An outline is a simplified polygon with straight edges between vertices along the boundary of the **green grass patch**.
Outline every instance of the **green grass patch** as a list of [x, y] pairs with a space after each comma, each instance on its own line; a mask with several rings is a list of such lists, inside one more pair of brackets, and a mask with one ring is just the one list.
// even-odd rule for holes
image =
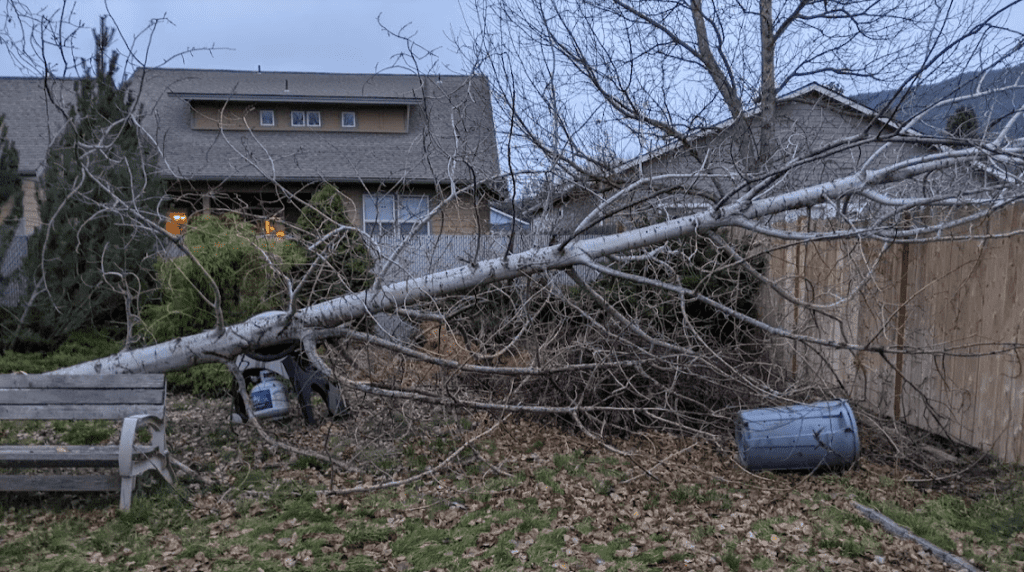
[[990, 495], [973, 502], [966, 501], [959, 497], [948, 495], [925, 501], [912, 509], [905, 509], [893, 503], [874, 503], [874, 507], [917, 535], [926, 539], [945, 550], [956, 553], [957, 547], [956, 538], [968, 540], [963, 544], [977, 544], [981, 549], [976, 553], [968, 548], [964, 550], [964, 557], [974, 558], [978, 566], [992, 572], [1014, 571], [1019, 569], [1019, 562], [1024, 561], [1024, 549], [1019, 540], [1019, 536], [1024, 530], [1024, 485], [1018, 477], [1016, 486], [1002, 493]]
[[53, 421], [54, 430], [60, 435], [61, 443], [72, 445], [96, 445], [104, 443], [114, 437], [116, 429], [114, 422], [103, 420], [79, 421], [60, 421]]
[[576, 450], [569, 454], [555, 454], [553, 461], [554, 469], [559, 472], [564, 472], [570, 475], [579, 475], [585, 470], [586, 462], [583, 458], [581, 451]]
[[43, 373], [114, 354], [121, 349], [121, 342], [110, 338], [106, 334], [98, 332], [78, 332], [70, 335], [66, 341], [58, 347], [57, 351], [47, 352], [26, 352], [6, 351], [0, 355], [0, 373], [10, 373], [22, 371], [28, 373]]
[[727, 544], [725, 552], [720, 557], [723, 563], [731, 570], [735, 572], [739, 570], [741, 562], [740, 557], [736, 550], [737, 545], [734, 541]]

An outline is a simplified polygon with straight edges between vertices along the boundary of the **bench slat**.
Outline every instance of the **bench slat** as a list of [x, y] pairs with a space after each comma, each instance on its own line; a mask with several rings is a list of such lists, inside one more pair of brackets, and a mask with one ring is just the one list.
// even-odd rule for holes
[[163, 389], [70, 389], [66, 388], [20, 389], [0, 389], [0, 403], [11, 405], [42, 406], [68, 404], [159, 404], [164, 402], [164, 394]]
[[53, 491], [86, 492], [115, 491], [120, 490], [120, 477], [116, 475], [0, 475], [0, 491], [15, 492]]
[[[171, 484], [174, 479], [168, 465], [164, 416], [166, 388], [163, 374], [97, 375], [22, 375], [0, 374], [0, 419], [23, 420], [123, 420], [120, 445], [92, 446], [52, 445], [0, 445], [0, 466], [14, 469], [44, 467], [116, 467], [117, 475], [46, 475], [0, 474], [0, 490], [20, 492], [35, 491], [96, 491], [121, 490], [120, 509], [129, 510], [136, 476], [155, 469]], [[136, 443], [136, 428], [146, 426], [154, 434], [150, 444]], [[147, 415], [156, 418], [140, 421], [135, 415]]]
[[91, 375], [39, 374], [0, 374], [0, 389], [11, 388], [30, 388], [34, 389], [57, 388], [88, 388], [159, 389], [164, 387], [164, 374], [113, 374]]
[[118, 446], [29, 445], [25, 446], [16, 446], [0, 445], [0, 466], [19, 467], [57, 467], [118, 466]]
[[164, 414], [164, 405], [110, 405], [106, 406], [92, 405], [77, 406], [71, 405], [47, 406], [17, 406], [7, 405], [0, 402], [0, 419], [19, 420], [119, 420], [137, 414], [153, 415], [162, 418]]

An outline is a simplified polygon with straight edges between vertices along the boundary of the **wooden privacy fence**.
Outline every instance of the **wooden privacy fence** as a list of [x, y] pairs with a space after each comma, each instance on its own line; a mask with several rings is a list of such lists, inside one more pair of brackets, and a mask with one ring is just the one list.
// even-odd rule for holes
[[[778, 246], [768, 254], [768, 276], [785, 291], [811, 307], [796, 306], [766, 288], [761, 301], [762, 314], [768, 322], [810, 336], [878, 349], [855, 351], [780, 340], [773, 348], [777, 360], [799, 378], [838, 386], [853, 399], [882, 414], [897, 417], [915, 425], [990, 452], [1005, 461], [1024, 463], [1024, 351], [1021, 347], [1024, 316], [1024, 236], [1021, 232], [1024, 208], [1018, 205], [948, 234], [908, 244], [886, 244], [873, 240], [839, 239]], [[833, 221], [804, 219], [792, 224], [802, 230], [824, 230]]]

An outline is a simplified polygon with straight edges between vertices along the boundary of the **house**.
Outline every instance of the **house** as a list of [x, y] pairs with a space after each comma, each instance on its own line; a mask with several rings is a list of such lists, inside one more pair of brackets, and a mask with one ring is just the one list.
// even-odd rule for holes
[[159, 174], [170, 182], [167, 212], [179, 215], [228, 208], [242, 211], [259, 220], [265, 232], [279, 232], [297, 218], [301, 206], [323, 182], [336, 186], [347, 198], [349, 222], [370, 235], [413, 232], [430, 236], [487, 233], [490, 219], [488, 201], [502, 193], [488, 83], [485, 76], [350, 74], [139, 68], [129, 80], [141, 109], [142, 124], [160, 151]]
[[28, 250], [28, 238], [41, 223], [39, 204], [45, 197], [40, 181], [48, 149], [62, 131], [66, 123], [65, 109], [74, 101], [74, 81], [50, 78], [0, 78], [0, 114], [4, 115], [4, 124], [7, 129], [7, 139], [12, 142], [19, 155], [18, 174], [21, 184], [21, 197], [13, 196], [0, 203], [0, 236], [7, 247], [0, 249], [0, 305], [10, 304], [19, 297], [21, 286], [8, 278], [19, 268]]
[[[764, 256], [763, 285], [758, 301], [757, 319], [795, 337], [773, 336], [765, 349], [788, 379], [834, 391], [873, 411], [982, 449], [1010, 462], [1024, 462], [1024, 376], [1018, 366], [1024, 315], [1019, 285], [1024, 279], [1024, 236], [1020, 231], [1024, 204], [991, 213], [936, 208], [878, 221], [872, 217], [877, 206], [855, 196], [838, 202], [756, 221], [767, 231], [758, 236], [753, 252]], [[689, 134], [682, 140], [638, 157], [598, 180], [566, 183], [546, 201], [550, 206], [543, 216], [556, 235], [577, 228], [595, 206], [625, 228], [784, 193], [960, 145], [970, 145], [1002, 133], [1012, 140], [1024, 136], [1018, 111], [1024, 108], [1021, 73], [993, 72], [986, 76], [971, 73], [939, 86], [923, 86], [902, 99], [913, 107], [907, 115], [878, 112], [867, 104], [892, 99], [891, 94], [849, 97], [814, 83], [779, 98], [766, 147], [757, 147], [763, 136], [756, 116], [744, 115]], [[889, 183], [884, 194], [919, 198], [981, 191], [984, 197], [1018, 197], [1020, 164], [992, 160]], [[927, 234], [900, 241], [885, 238], [893, 227], [933, 222], [946, 215], [986, 215], [983, 219], [943, 230], [939, 241]], [[973, 87], [999, 76], [1005, 89], [987, 97]], [[970, 122], [957, 117], [976, 117], [976, 131], [955, 129]], [[937, 105], [944, 95], [956, 98], [951, 105]], [[835, 230], [863, 231], [836, 238]], [[730, 234], [746, 238], [744, 229], [731, 229]]]
[[39, 182], [43, 171], [48, 149], [62, 131], [67, 122], [66, 111], [75, 101], [74, 80], [49, 78], [32, 78], [8, 77], [0, 79], [0, 114], [4, 115], [4, 125], [8, 128], [7, 139], [13, 142], [19, 154], [18, 174], [22, 183], [23, 217], [17, 221], [7, 220], [15, 211], [13, 203], [0, 205], [0, 224], [18, 224], [17, 236], [28, 236], [40, 225], [38, 204], [45, 197]]

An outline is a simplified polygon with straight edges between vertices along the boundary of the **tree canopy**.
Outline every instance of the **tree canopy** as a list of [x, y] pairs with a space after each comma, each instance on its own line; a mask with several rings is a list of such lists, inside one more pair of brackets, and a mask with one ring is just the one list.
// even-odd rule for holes
[[[81, 61], [86, 74], [75, 83], [75, 104], [67, 111], [68, 123], [48, 152], [42, 182], [46, 198], [40, 208], [40, 217], [47, 224], [32, 235], [20, 275], [26, 287], [21, 305], [3, 318], [5, 347], [16, 345], [50, 347], [61, 342], [69, 333], [86, 328], [111, 328], [124, 331], [140, 303], [151, 293], [155, 276], [151, 260], [155, 253], [158, 207], [165, 187], [153, 174], [153, 152], [139, 135], [134, 101], [123, 85], [117, 85], [118, 54], [110, 50], [113, 33], [103, 18], [94, 34], [95, 52], [91, 62]], [[141, 217], [149, 217], [153, 225], [150, 229], [138, 223]]]

